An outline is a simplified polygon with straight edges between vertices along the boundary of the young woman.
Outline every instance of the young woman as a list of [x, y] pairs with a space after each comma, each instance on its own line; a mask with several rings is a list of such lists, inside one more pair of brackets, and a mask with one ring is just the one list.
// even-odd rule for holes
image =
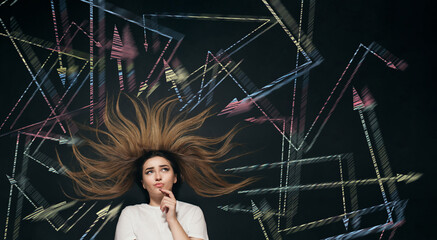
[[215, 171], [214, 165], [237, 157], [236, 156], [223, 160], [217, 160], [225, 156], [235, 145], [230, 142], [237, 132], [236, 127], [219, 138], [207, 138], [196, 135], [195, 131], [201, 127], [206, 119], [211, 116], [209, 108], [195, 116], [187, 118], [187, 113], [179, 114], [173, 114], [173, 108], [177, 102], [173, 100], [163, 99], [152, 107], [137, 98], [125, 96], [134, 111], [134, 117], [129, 117], [120, 110], [119, 97], [115, 104], [115, 109], [108, 104], [104, 116], [104, 129], [92, 129], [96, 134], [96, 140], [86, 139], [84, 144], [92, 149], [92, 156], [85, 156], [77, 146], [73, 146], [73, 152], [80, 166], [80, 171], [66, 171], [75, 184], [75, 190], [78, 195], [86, 199], [110, 199], [119, 197], [128, 191], [135, 181], [147, 191], [149, 196], [149, 203], [129, 206], [122, 211], [117, 226], [115, 240], [168, 239], [180, 240], [185, 239], [195, 240], [199, 239], [208, 240], [206, 225], [201, 209], [196, 206], [176, 200], [172, 191], [173, 185], [183, 180], [200, 196], [211, 197], [224, 195], [232, 192], [253, 182], [254, 178], [249, 178], [237, 183], [230, 183], [225, 180], [225, 176]]
[[176, 156], [169, 152], [165, 151], [149, 151], [138, 160], [138, 178], [141, 182], [142, 187], [147, 190], [149, 197], [149, 204], [140, 204], [126, 207], [122, 212], [118, 222], [115, 236], [115, 240], [131, 239], [208, 239], [206, 225], [202, 211], [199, 207], [176, 200], [172, 190], [173, 185], [178, 182], [179, 168], [177, 164]]

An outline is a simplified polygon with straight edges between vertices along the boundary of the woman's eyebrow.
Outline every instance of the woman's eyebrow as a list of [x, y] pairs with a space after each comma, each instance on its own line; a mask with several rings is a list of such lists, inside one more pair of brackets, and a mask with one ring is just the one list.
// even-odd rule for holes
[[[160, 168], [165, 167], [169, 167], [169, 165], [159, 165], [159, 167], [162, 167]], [[154, 167], [149, 167], [144, 170], [146, 171], [152, 169], [154, 169]]]

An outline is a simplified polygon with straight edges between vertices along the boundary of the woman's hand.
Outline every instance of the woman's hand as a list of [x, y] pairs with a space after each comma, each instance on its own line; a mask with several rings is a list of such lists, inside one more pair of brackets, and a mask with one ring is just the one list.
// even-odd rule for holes
[[162, 198], [160, 207], [161, 211], [166, 213], [166, 219], [169, 225], [170, 229], [172, 233], [173, 239], [178, 240], [201, 240], [203, 239], [193, 238], [189, 238], [185, 231], [182, 227], [177, 219], [176, 212], [176, 202], [177, 202], [174, 195], [171, 191], [163, 189], [159, 189], [164, 195], [163, 200]]
[[166, 219], [169, 223], [177, 220], [176, 211], [176, 202], [177, 202], [174, 195], [171, 191], [163, 189], [160, 189], [160, 190], [164, 195], [163, 200], [162, 198], [160, 207], [161, 211], [166, 213]]

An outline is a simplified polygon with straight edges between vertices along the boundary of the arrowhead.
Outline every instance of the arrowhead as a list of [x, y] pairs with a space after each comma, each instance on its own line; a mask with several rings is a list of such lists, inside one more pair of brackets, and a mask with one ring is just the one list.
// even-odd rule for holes
[[228, 116], [232, 116], [246, 112], [247, 112], [253, 108], [252, 100], [248, 99], [250, 98], [245, 98], [241, 100], [237, 101], [237, 100], [235, 97], [234, 100], [229, 103], [218, 115], [219, 116], [220, 115], [227, 114]]
[[64, 201], [57, 204], [50, 206], [49, 207], [45, 209], [44, 207], [39, 207], [32, 213], [25, 217], [26, 221], [31, 219], [35, 221], [35, 220], [39, 220], [50, 219], [55, 218], [59, 213], [59, 212], [69, 208], [75, 205], [76, 201], [73, 201], [68, 203]]
[[353, 87], [352, 86], [353, 94], [353, 110], [357, 110], [365, 108], [364, 107], [364, 105], [362, 101], [355, 88]]
[[388, 61], [387, 64], [387, 66], [393, 69], [397, 69], [397, 67], [390, 61]]
[[56, 69], [58, 70], [57, 71], [59, 75], [64, 75], [64, 78], [67, 70], [65, 67], [60, 67]]
[[23, 220], [34, 220], [39, 218], [37, 217], [39, 217], [42, 212], [43, 214], [44, 208], [41, 206], [37, 208], [32, 213], [23, 218]]
[[217, 114], [218, 116], [226, 114], [228, 114], [232, 113], [233, 110], [237, 107], [240, 102], [240, 101], [237, 100], [237, 98], [235, 98], [218, 114]]
[[255, 220], [260, 218], [261, 216], [261, 212], [260, 212], [258, 207], [257, 207], [253, 201], [254, 200], [251, 200], [252, 208], [252, 210], [253, 216]]
[[[173, 82], [175, 85], [175, 82], [176, 82], [178, 78], [174, 71], [172, 69], [167, 62], [163, 59], [164, 66], [165, 70], [166, 80], [168, 82]], [[176, 86], [174, 85], [173, 85], [174, 88]]]
[[99, 218], [101, 218], [105, 216], [107, 214], [110, 207], [110, 205], [108, 205], [106, 206], [96, 213]]
[[78, 145], [81, 141], [81, 139], [77, 137], [72, 137], [72, 138], [61, 136], [59, 140], [59, 144]]
[[138, 98], [142, 93], [143, 91], [147, 89], [148, 85], [146, 83], [141, 86], [140, 87], [139, 91], [137, 95]]
[[226, 206], [217, 206], [217, 208], [223, 210], [224, 211], [228, 211], [229, 209], [228, 210], [228, 205], [224, 205]]
[[59, 67], [61, 68], [57, 68], [57, 71], [63, 85], [65, 86], [65, 82], [67, 69], [64, 67]]
[[349, 219], [347, 216], [344, 216], [343, 219], [343, 221], [346, 231], [348, 231]]
[[59, 140], [59, 144], [68, 144], [69, 140], [70, 139], [64, 138], [66, 137], [61, 136]]
[[407, 64], [403, 61], [402, 60], [400, 61], [395, 64], [393, 62], [389, 61], [387, 61], [386, 65], [390, 68], [397, 70], [401, 70], [401, 71], [405, 70], [405, 68], [409, 65]]
[[122, 58], [123, 54], [123, 46], [118, 30], [116, 26], [114, 26], [113, 42], [112, 47], [111, 54], [111, 58], [120, 59]]
[[398, 182], [400, 182], [405, 181], [406, 183], [407, 184], [415, 181], [419, 179], [423, 174], [421, 173], [415, 173], [411, 172], [407, 175], [401, 174], [397, 174]]
[[17, 183], [17, 181], [13, 178], [9, 177], [11, 176], [6, 175], [11, 185], [16, 185]]
[[59, 174], [57, 170], [52, 167], [50, 167], [48, 171], [51, 172], [58, 174]]

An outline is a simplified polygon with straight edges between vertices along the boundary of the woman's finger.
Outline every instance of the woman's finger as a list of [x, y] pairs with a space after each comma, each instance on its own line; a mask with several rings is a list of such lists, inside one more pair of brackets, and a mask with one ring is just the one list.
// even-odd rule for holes
[[170, 197], [170, 198], [175, 199], [175, 197], [173, 193], [171, 193], [173, 192], [168, 190], [162, 189], [160, 189], [161, 191], [162, 192]]
[[175, 202], [174, 202], [170, 200], [166, 200], [162, 202], [161, 205], [164, 206], [168, 207], [175, 208], [176, 206]]
[[176, 205], [176, 201], [175, 200], [170, 198], [171, 197], [164, 197], [161, 201], [160, 208], [162, 212], [166, 212], [167, 213], [171, 208], [171, 210], [175, 209]]
[[167, 213], [170, 207], [166, 204], [168, 203], [161, 203], [161, 204], [160, 208], [162, 212], [166, 212]]

